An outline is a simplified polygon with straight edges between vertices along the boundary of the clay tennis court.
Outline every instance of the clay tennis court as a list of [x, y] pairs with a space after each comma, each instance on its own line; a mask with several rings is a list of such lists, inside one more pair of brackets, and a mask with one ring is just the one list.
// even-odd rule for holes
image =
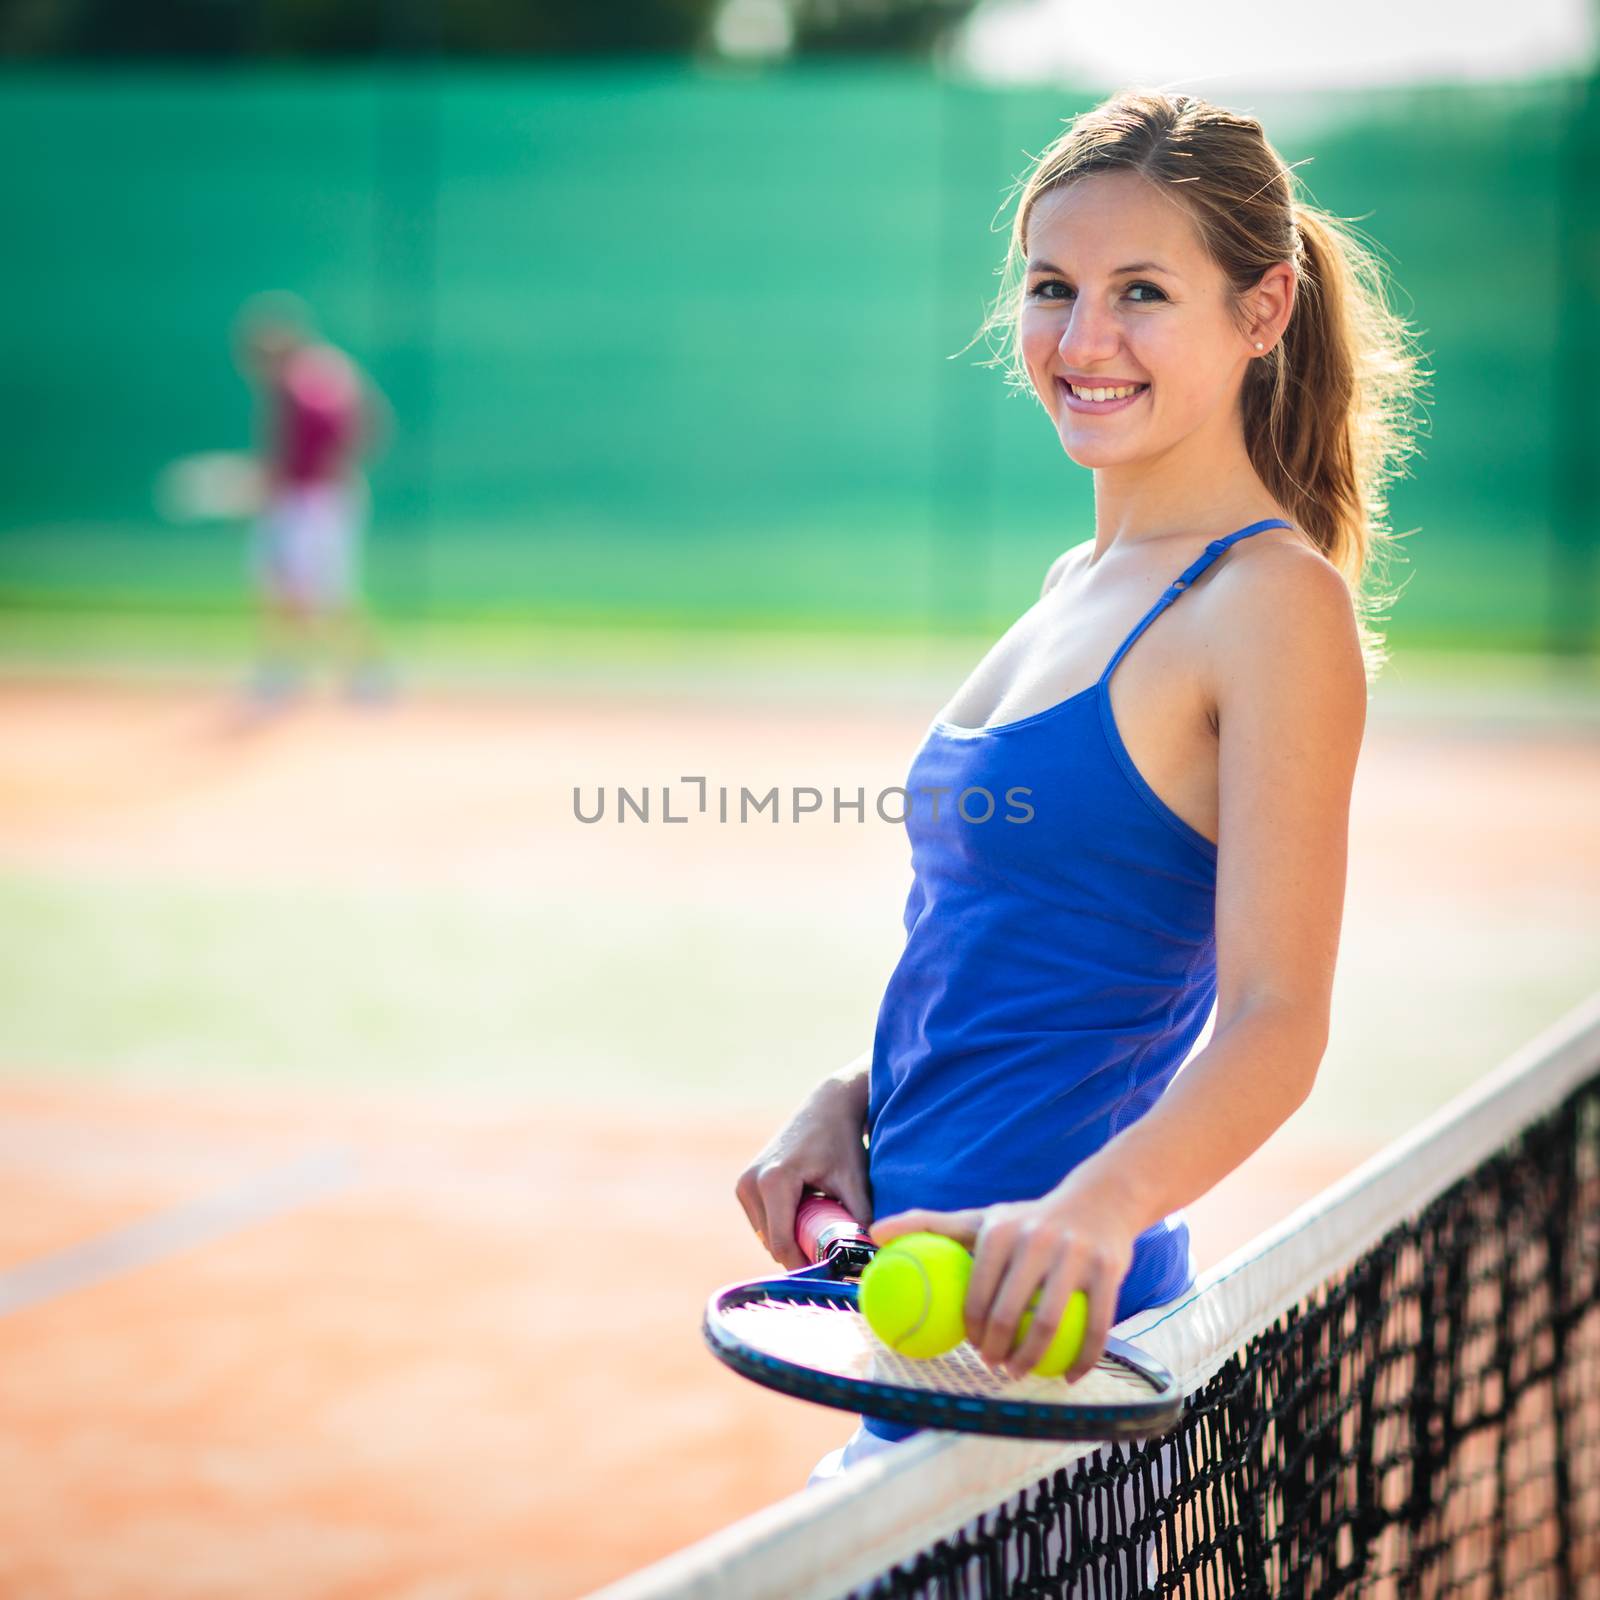
[[[699, 1309], [712, 1287], [762, 1269], [732, 1184], [807, 1084], [862, 1047], [894, 947], [906, 881], [903, 837], [890, 826], [586, 828], [571, 815], [574, 784], [894, 785], [933, 704], [678, 699], [588, 690], [415, 694], [377, 712], [322, 701], [257, 723], [241, 721], [215, 686], [13, 676], [0, 689], [0, 857], [10, 925], [0, 1133], [0, 1590], [26, 1596], [576, 1596], [798, 1488], [850, 1419], [763, 1392], [722, 1370], [700, 1345]], [[1314, 1103], [1191, 1216], [1203, 1265], [1241, 1243], [1487, 1067], [1592, 983], [1600, 886], [1600, 745], [1591, 726], [1448, 713], [1374, 715], [1356, 791], [1339, 1028]]]

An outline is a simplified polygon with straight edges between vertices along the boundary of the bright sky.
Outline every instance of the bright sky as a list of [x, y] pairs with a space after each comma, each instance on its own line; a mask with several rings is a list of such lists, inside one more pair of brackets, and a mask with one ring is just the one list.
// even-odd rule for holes
[[1093, 89], [1139, 84], [1221, 98], [1229, 92], [1512, 79], [1575, 67], [1594, 58], [1597, 20], [1588, 0], [1275, 0], [989, 0], [970, 18], [960, 56], [966, 70], [995, 81], [1071, 83]]

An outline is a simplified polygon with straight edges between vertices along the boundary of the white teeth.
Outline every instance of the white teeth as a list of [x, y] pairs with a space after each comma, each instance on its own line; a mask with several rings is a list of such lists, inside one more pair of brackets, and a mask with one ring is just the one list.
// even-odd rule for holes
[[1113, 389], [1103, 388], [1087, 389], [1068, 384], [1074, 395], [1083, 400], [1098, 402], [1113, 399], [1125, 398], [1139, 392], [1139, 386], [1131, 386]]

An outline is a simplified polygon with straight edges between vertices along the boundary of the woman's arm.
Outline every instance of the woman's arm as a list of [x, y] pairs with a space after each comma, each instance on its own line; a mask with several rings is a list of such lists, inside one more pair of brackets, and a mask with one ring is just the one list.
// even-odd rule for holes
[[873, 1051], [870, 1045], [861, 1055], [823, 1080], [823, 1088], [833, 1084], [849, 1097], [849, 1101], [857, 1110], [864, 1126], [868, 1106], [870, 1089], [870, 1073]]
[[[1346, 875], [1349, 805], [1368, 701], [1352, 598], [1337, 570], [1316, 554], [1284, 545], [1263, 550], [1261, 560], [1230, 563], [1213, 586], [1208, 683], [1218, 715], [1220, 821], [1216, 913], [1219, 1012], [1212, 1040], [1181, 1071], [1157, 1104], [1038, 1200], [950, 1213], [910, 1211], [872, 1226], [877, 1242], [925, 1226], [973, 1241], [976, 1260], [965, 1308], [970, 1338], [985, 1360], [1024, 1372], [1043, 1354], [1074, 1289], [1088, 1294], [1089, 1318], [1082, 1351], [1068, 1378], [1087, 1372], [1102, 1351], [1137, 1234], [1211, 1188], [1265, 1141], [1307, 1097], [1325, 1049]], [[1008, 1360], [1017, 1322], [1036, 1288], [1042, 1299], [1028, 1338]]]
[[1219, 593], [1209, 685], [1218, 720], [1220, 824], [1216, 906], [1218, 1001], [1213, 1039], [1184, 1068], [1152, 1110], [1077, 1168], [1065, 1183], [1080, 1195], [1100, 1190], [1122, 1194], [1137, 1232], [1202, 1195], [1261, 1145], [1307, 1098], [1325, 1050], [1345, 891], [1350, 800], [1368, 707], [1366, 682], [1351, 596], [1336, 569], [1313, 554], [1280, 546], [1264, 561], [1237, 564], [1228, 593]]

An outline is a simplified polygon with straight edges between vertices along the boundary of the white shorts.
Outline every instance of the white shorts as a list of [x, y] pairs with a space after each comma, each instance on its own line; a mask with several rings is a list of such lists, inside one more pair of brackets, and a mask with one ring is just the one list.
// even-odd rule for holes
[[349, 605], [357, 590], [360, 533], [365, 501], [359, 488], [339, 483], [297, 486], [280, 490], [268, 504], [255, 524], [252, 565], [256, 583], [275, 598], [317, 611]]

